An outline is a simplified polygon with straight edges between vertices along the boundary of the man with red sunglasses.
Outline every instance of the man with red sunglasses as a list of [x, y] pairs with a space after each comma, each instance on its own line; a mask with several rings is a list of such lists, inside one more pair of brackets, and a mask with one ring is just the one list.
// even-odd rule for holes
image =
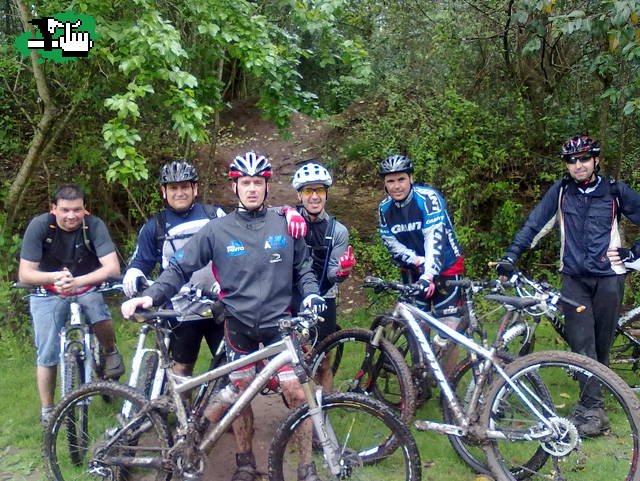
[[[630, 249], [623, 248], [619, 231], [619, 218], [622, 213], [635, 224], [640, 226], [640, 195], [622, 182], [607, 179], [598, 173], [600, 165], [600, 146], [596, 140], [588, 136], [575, 135], [563, 143], [561, 155], [567, 169], [565, 176], [548, 190], [529, 216], [497, 266], [498, 274], [509, 277], [514, 271], [514, 263], [525, 250], [533, 248], [544, 235], [550, 231], [557, 220], [560, 228], [560, 271], [562, 275], [562, 294], [587, 307], [580, 313], [573, 309], [565, 309], [565, 330], [572, 351], [585, 355], [607, 365], [624, 291], [625, 263], [640, 255], [640, 240]], [[599, 436], [609, 427], [599, 389], [586, 387], [574, 411], [573, 420], [582, 436]]]

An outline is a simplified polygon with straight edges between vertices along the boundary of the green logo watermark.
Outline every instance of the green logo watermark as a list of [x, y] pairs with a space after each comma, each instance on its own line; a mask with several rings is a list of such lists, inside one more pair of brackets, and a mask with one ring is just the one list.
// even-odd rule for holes
[[29, 56], [32, 50], [38, 51], [41, 57], [38, 62], [43, 63], [46, 59], [58, 63], [74, 60], [80, 57], [88, 57], [90, 50], [94, 47], [95, 31], [95, 23], [92, 16], [77, 14], [72, 11], [67, 11], [32, 20], [30, 23], [36, 27], [36, 37], [32, 36], [31, 32], [26, 32], [18, 36], [15, 42], [15, 46], [22, 55]]

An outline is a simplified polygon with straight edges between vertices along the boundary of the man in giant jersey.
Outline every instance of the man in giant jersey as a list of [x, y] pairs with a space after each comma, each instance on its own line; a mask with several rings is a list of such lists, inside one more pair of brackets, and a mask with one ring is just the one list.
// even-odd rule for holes
[[[391, 155], [381, 162], [379, 172], [383, 179], [385, 191], [388, 195], [379, 205], [379, 232], [383, 242], [391, 254], [393, 261], [399, 265], [404, 283], [414, 283], [422, 293], [422, 299], [425, 307], [431, 307], [437, 316], [452, 328], [462, 329], [459, 310], [461, 299], [458, 287], [447, 287], [445, 281], [449, 279], [457, 279], [463, 273], [464, 265], [462, 251], [457, 241], [452, 222], [447, 212], [444, 198], [437, 190], [429, 186], [417, 185], [413, 183], [413, 162], [405, 155]], [[449, 374], [454, 366], [456, 355], [453, 349], [444, 361], [445, 372]], [[433, 337], [436, 344], [446, 345], [447, 341], [438, 337]]]

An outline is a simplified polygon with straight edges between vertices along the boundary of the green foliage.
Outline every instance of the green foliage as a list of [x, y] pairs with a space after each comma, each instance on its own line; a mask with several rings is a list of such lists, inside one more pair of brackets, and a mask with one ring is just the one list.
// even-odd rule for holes
[[0, 250], [3, 254], [0, 258], [0, 338], [5, 339], [9, 338], [21, 341], [14, 343], [16, 347], [22, 345], [17, 352], [24, 352], [24, 342], [28, 342], [27, 337], [29, 323], [24, 311], [20, 309], [24, 306], [19, 300], [19, 293], [12, 287], [17, 278], [17, 267], [21, 241], [18, 234], [11, 234], [6, 227], [6, 213], [0, 211]]
[[387, 279], [400, 279], [399, 269], [392, 261], [388, 249], [383, 245], [379, 235], [377, 233], [372, 235], [370, 239], [362, 239], [357, 229], [351, 227], [349, 236], [350, 244], [353, 246], [354, 254], [357, 260], [356, 269], [362, 275], [371, 275]]
[[[375, 172], [378, 162], [387, 155], [398, 152], [407, 153], [415, 162], [414, 182], [433, 186], [442, 191], [466, 256], [467, 274], [481, 277], [487, 270], [486, 262], [501, 256], [528, 211], [522, 205], [539, 199], [541, 189], [535, 192], [523, 191], [523, 187], [536, 182], [543, 176], [549, 184], [558, 177], [560, 172], [558, 163], [542, 166], [528, 148], [528, 125], [530, 121], [522, 99], [518, 96], [503, 100], [503, 111], [492, 112], [449, 89], [438, 95], [423, 95], [419, 92], [381, 95], [372, 104], [379, 107], [356, 117], [357, 129], [345, 147], [345, 155], [368, 165], [368, 172]], [[513, 159], [518, 159], [518, 165], [514, 167]], [[550, 256], [558, 253], [545, 252]]]

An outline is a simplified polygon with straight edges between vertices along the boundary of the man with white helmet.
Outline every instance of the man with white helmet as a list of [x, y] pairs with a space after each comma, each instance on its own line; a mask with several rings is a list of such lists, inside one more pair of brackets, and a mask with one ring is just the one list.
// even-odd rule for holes
[[[147, 277], [159, 263], [162, 269], [166, 269], [172, 256], [181, 248], [205, 225], [212, 219], [224, 216], [225, 212], [219, 207], [208, 204], [202, 204], [196, 201], [198, 193], [198, 174], [195, 166], [188, 162], [180, 161], [171, 161], [162, 166], [159, 178], [161, 195], [166, 204], [165, 208], [149, 219], [141, 228], [136, 246], [123, 279], [124, 291], [128, 297], [133, 297], [139, 288], [144, 286]], [[175, 321], [172, 325], [170, 351], [176, 373], [182, 375], [191, 375], [198, 355], [202, 339], [206, 340], [213, 356], [223, 336], [223, 328], [212, 319], [199, 319], [180, 322]], [[195, 287], [213, 291], [217, 291], [217, 284], [210, 264], [193, 273], [184, 287]]]
[[[312, 162], [303, 165], [295, 172], [292, 183], [302, 204], [300, 210], [307, 223], [308, 228], [305, 240], [311, 251], [313, 259], [313, 269], [320, 285], [320, 293], [326, 301], [327, 309], [323, 314], [325, 321], [318, 326], [318, 342], [336, 330], [336, 297], [338, 290], [338, 284], [348, 277], [355, 264], [355, 258], [352, 248], [349, 244], [349, 234], [347, 228], [325, 210], [329, 189], [332, 184], [332, 178], [325, 166]], [[320, 368], [320, 381], [326, 391], [332, 391], [332, 374], [329, 361], [327, 357]], [[301, 299], [299, 294], [294, 297], [294, 310]]]
[[[303, 294], [303, 307], [319, 312], [325, 311], [325, 302], [319, 294], [319, 287], [311, 268], [312, 262], [303, 238], [294, 239], [289, 233], [287, 221], [280, 210], [266, 208], [265, 203], [272, 171], [271, 164], [267, 158], [254, 152], [248, 152], [235, 158], [228, 170], [232, 188], [238, 199], [238, 208], [226, 216], [213, 220], [203, 227], [171, 260], [169, 265], [153, 285], [143, 292], [143, 296], [126, 301], [122, 306], [123, 317], [130, 317], [138, 307], [148, 308], [154, 305], [161, 305], [174, 294], [191, 274], [211, 261], [220, 287], [220, 299], [225, 308], [225, 339], [227, 346], [227, 356], [230, 361], [258, 350], [260, 342], [266, 345], [280, 339], [277, 322], [288, 314], [294, 284]], [[240, 414], [233, 424], [238, 452], [236, 456], [237, 467], [231, 481], [252, 481], [256, 475], [256, 462], [252, 450], [253, 426], [253, 414], [249, 406]], [[304, 393], [292, 369], [287, 366], [278, 375], [281, 388], [289, 406], [296, 407], [304, 401]], [[235, 397], [243, 392], [255, 376], [256, 369], [253, 365], [229, 374]], [[310, 461], [299, 466], [298, 477], [301, 481], [317, 481], [315, 466]], [[207, 408], [205, 415], [214, 423], [222, 413], [219, 404]], [[291, 213], [287, 212], [285, 217], [292, 218]], [[311, 431], [307, 443], [311, 444]]]

